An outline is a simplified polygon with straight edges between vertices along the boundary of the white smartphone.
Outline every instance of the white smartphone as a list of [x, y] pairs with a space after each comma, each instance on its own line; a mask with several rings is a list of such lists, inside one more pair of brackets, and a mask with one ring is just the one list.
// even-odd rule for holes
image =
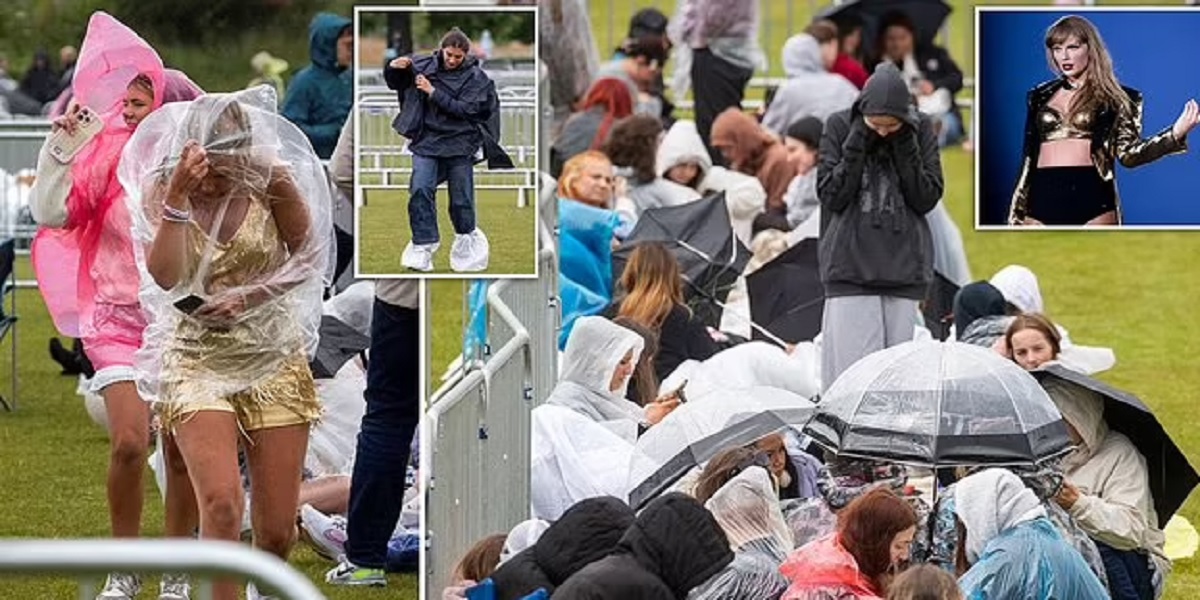
[[95, 137], [103, 128], [103, 123], [98, 115], [83, 106], [76, 115], [77, 127], [73, 135], [64, 128], [60, 128], [51, 135], [49, 150], [50, 154], [62, 163], [69, 163], [89, 141]]

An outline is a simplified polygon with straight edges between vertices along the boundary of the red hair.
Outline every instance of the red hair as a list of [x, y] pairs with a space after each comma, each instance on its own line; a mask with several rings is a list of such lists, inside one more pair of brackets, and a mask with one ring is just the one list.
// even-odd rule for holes
[[595, 150], [600, 148], [607, 139], [611, 128], [615, 121], [633, 115], [633, 98], [626, 83], [619, 79], [613, 78], [602, 78], [597, 81], [588, 92], [582, 103], [581, 110], [586, 111], [596, 107], [604, 108], [605, 114], [589, 149]]
[[874, 582], [879, 591], [883, 590], [879, 583], [881, 577], [887, 573], [891, 566], [890, 545], [897, 534], [917, 525], [918, 517], [909, 503], [886, 488], [880, 487], [865, 494], [854, 501], [838, 515], [838, 532], [841, 545], [855, 558], [860, 572]]

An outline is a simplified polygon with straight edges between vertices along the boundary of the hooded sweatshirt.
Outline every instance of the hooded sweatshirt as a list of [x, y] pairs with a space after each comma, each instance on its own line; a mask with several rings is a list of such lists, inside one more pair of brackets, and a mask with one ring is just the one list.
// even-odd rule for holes
[[353, 86], [352, 71], [337, 64], [337, 41], [342, 31], [353, 24], [349, 19], [329, 13], [319, 13], [312, 21], [309, 32], [311, 64], [302, 70], [293, 78], [282, 106], [281, 114], [304, 132], [320, 158], [328, 159], [333, 152], [343, 125], [351, 111]]
[[675, 491], [652, 501], [625, 533], [613, 554], [582, 569], [563, 584], [554, 595], [555, 600], [684, 600], [690, 591], [704, 584], [733, 561], [734, 555], [725, 534], [711, 513], [692, 497]]
[[496, 586], [496, 600], [518, 600], [541, 589], [552, 595], [558, 586], [589, 564], [613, 552], [635, 517], [633, 510], [625, 502], [613, 497], [599, 497], [582, 500], [566, 510], [561, 517], [544, 532], [535, 544], [501, 565], [491, 576]]
[[823, 121], [831, 114], [850, 108], [858, 97], [859, 90], [843, 77], [830, 73], [825, 69], [819, 44], [813, 36], [806, 34], [797, 34], [785, 42], [782, 52], [783, 65], [787, 80], [778, 90], [763, 119], [763, 126], [782, 135], [790, 125], [805, 117], [815, 117]]
[[1145, 459], [1126, 435], [1110, 430], [1104, 416], [1104, 401], [1097, 393], [1072, 383], [1051, 379], [1042, 384], [1067, 422], [1076, 429], [1082, 439], [1081, 445], [1064, 459], [1063, 464], [1069, 482], [1079, 488], [1081, 496], [1068, 511], [1082, 529], [1095, 539], [1119, 550], [1145, 550], [1151, 553], [1159, 570], [1168, 572], [1171, 564], [1164, 554], [1165, 536], [1158, 528], [1158, 518], [1150, 491], [1149, 476]]
[[698, 165], [700, 173], [695, 184], [697, 191], [704, 196], [718, 192], [724, 192], [732, 226], [735, 233], [748, 247], [752, 241], [752, 225], [755, 217], [762, 213], [766, 199], [766, 192], [761, 182], [755, 177], [714, 165], [704, 145], [693, 121], [679, 120], [672, 125], [659, 146], [657, 157], [657, 171], [660, 177], [665, 178], [668, 171], [678, 165], [690, 163]]
[[[917, 112], [901, 74], [895, 66], [885, 62], [878, 67], [852, 108], [829, 116], [823, 135], [818, 166], [818, 193], [821, 201], [820, 270], [826, 298], [859, 295], [877, 295], [922, 300], [933, 277], [933, 241], [925, 215], [935, 207], [943, 192], [943, 177], [938, 146], [931, 120]], [[898, 118], [903, 124], [900, 129], [883, 139], [865, 124], [864, 116], [886, 116]]]

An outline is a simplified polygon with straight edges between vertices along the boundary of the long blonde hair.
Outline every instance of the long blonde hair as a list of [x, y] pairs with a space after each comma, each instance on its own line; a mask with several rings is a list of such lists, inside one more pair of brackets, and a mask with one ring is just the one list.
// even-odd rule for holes
[[1073, 37], [1087, 46], [1088, 66], [1078, 93], [1068, 108], [1070, 113], [1097, 113], [1104, 109], [1115, 111], [1118, 117], [1128, 116], [1132, 111], [1130, 99], [1118, 82], [1111, 57], [1104, 42], [1095, 26], [1085, 18], [1073, 14], [1057, 20], [1047, 31], [1045, 37], [1046, 56], [1052, 70], [1057, 74], [1062, 75], [1053, 56], [1053, 47]]
[[619, 316], [629, 318], [646, 327], [657, 331], [673, 308], [684, 303], [682, 275], [676, 259], [663, 245], [656, 243], [644, 243], [635, 248], [622, 274], [620, 282], [625, 295], [620, 304]]

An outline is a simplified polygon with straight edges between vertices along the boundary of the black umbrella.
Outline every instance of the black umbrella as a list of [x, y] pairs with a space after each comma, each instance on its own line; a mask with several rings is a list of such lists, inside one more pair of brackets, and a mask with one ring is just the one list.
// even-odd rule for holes
[[882, 20], [892, 13], [900, 13], [906, 16], [913, 24], [916, 30], [916, 44], [921, 45], [931, 44], [952, 10], [951, 6], [943, 0], [851, 0], [827, 8], [819, 13], [817, 18], [831, 19], [836, 22], [857, 19], [863, 23], [862, 40], [864, 55], [873, 57], [877, 51], [874, 47]]
[[[790, 344], [813, 339], [821, 330], [823, 313], [824, 295], [818, 267], [818, 239], [806, 238], [748, 276], [746, 281], [750, 304], [751, 319], [772, 334]], [[753, 339], [769, 339], [755, 329]]]
[[1170, 518], [1185, 501], [1190, 493], [1200, 482], [1200, 476], [1148, 407], [1137, 397], [1088, 376], [1057, 365], [1051, 365], [1032, 373], [1042, 381], [1051, 380], [1063, 381], [1095, 392], [1104, 398], [1104, 419], [1111, 429], [1126, 435], [1146, 459], [1150, 483], [1160, 528], [1165, 527]]
[[655, 242], [664, 244], [677, 260], [686, 284], [686, 300], [697, 316], [706, 324], [713, 327], [719, 326], [721, 310], [718, 304], [724, 302], [737, 279], [743, 272], [751, 254], [733, 232], [723, 192], [686, 204], [673, 207], [650, 209], [642, 212], [633, 231], [613, 254], [613, 280], [619, 282], [625, 265], [634, 248], [640, 243]]
[[811, 422], [803, 429], [814, 441], [838, 455], [929, 467], [1035, 465], [1064, 454], [1072, 448], [1062, 416], [1038, 382], [1020, 367], [991, 350], [966, 344], [925, 340], [905, 343], [871, 354], [850, 366], [824, 393]]
[[807, 398], [779, 389], [759, 387], [741, 390], [724, 390], [694, 399], [682, 405], [639, 438], [630, 467], [630, 505], [636, 509], [670, 489], [675, 483], [695, 467], [706, 462], [722, 451], [730, 448], [746, 446], [766, 436], [791, 426], [798, 427], [808, 422], [816, 405]]
[[939, 273], [935, 271], [934, 280], [930, 286], [922, 306], [922, 311], [925, 321], [925, 326], [937, 340], [944, 341], [949, 337], [951, 326], [953, 322], [953, 301], [960, 287]]
[[319, 339], [316, 354], [310, 365], [314, 378], [333, 378], [345, 363], [368, 348], [370, 344], [370, 337], [361, 333], [337, 318], [329, 315], [324, 315], [319, 326]]

